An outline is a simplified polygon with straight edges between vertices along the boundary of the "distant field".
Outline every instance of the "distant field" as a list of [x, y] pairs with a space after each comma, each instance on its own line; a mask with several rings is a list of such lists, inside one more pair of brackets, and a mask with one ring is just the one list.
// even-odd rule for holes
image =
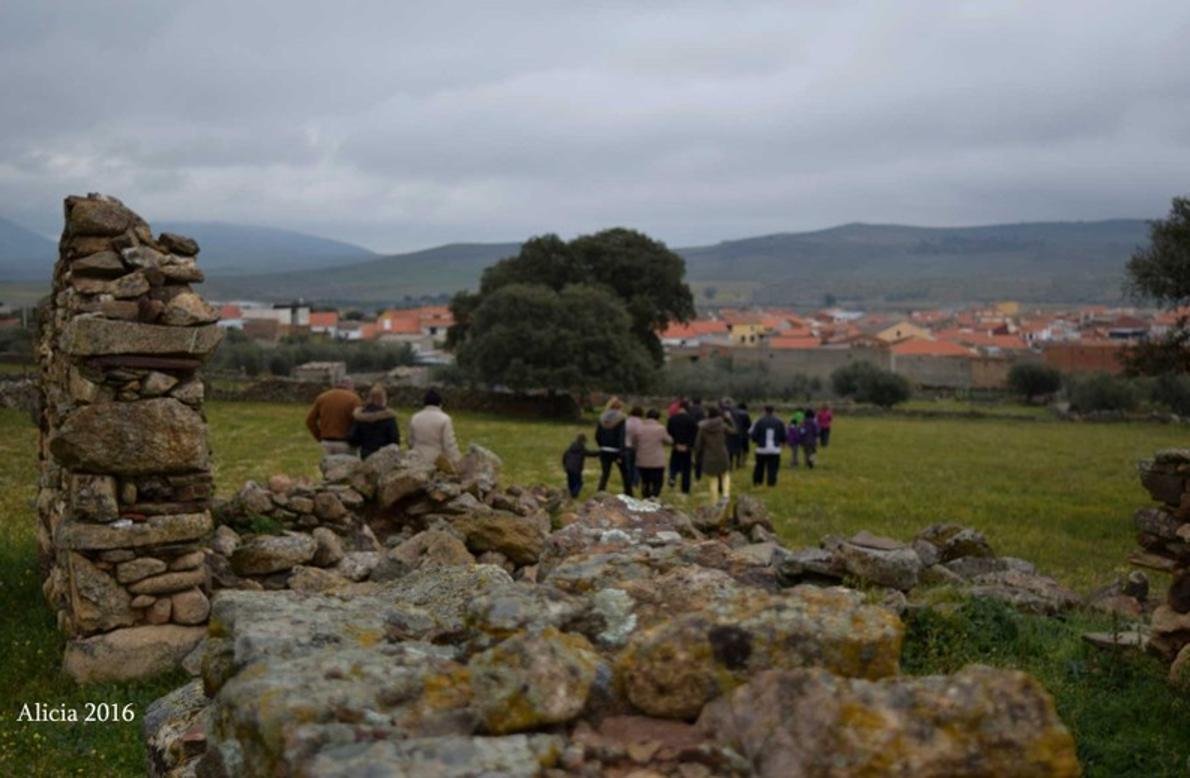
[[[1080, 591], [1112, 578], [1134, 545], [1129, 516], [1146, 499], [1137, 482], [1133, 462], [1160, 447], [1186, 443], [1183, 429], [1153, 425], [1082, 425], [1053, 422], [840, 417], [834, 442], [814, 472], [783, 470], [778, 488], [763, 492], [783, 536], [794, 545], [814, 543], [827, 533], [850, 533], [863, 529], [904, 538], [935, 521], [953, 521], [983, 529], [999, 552], [1025, 557]], [[1114, 658], [1090, 652], [1078, 641], [1079, 630], [1106, 623], [1080, 615], [1061, 622], [977, 609], [948, 620], [912, 620], [905, 669], [917, 673], [949, 671], [971, 661], [1028, 668], [1055, 694], [1062, 717], [1074, 729], [1088, 775], [1181, 775], [1190, 749], [1190, 733], [1168, 724], [1190, 715], [1188, 701], [1165, 690], [1159, 664], [1147, 658]], [[58, 672], [63, 642], [40, 596], [34, 537], [35, 429], [23, 413], [0, 409], [0, 592], [5, 596], [0, 631], [0, 775], [142, 775], [144, 758], [137, 723], [117, 726], [16, 723], [20, 703], [41, 701], [54, 704], [106, 700], [133, 702], [142, 716], [148, 702], [175, 685], [179, 676], [149, 682], [80, 689]], [[302, 426], [305, 409], [298, 405], [211, 403], [208, 407], [219, 492], [230, 495], [247, 478], [263, 479], [276, 472], [316, 475], [318, 450]], [[560, 484], [560, 453], [577, 431], [589, 431], [590, 424], [536, 422], [461, 413], [455, 417], [461, 443], [478, 442], [495, 450], [506, 460], [506, 481]], [[752, 492], [748, 473], [737, 472], [737, 489]], [[591, 494], [598, 474], [589, 466], [584, 496]], [[412, 409], [398, 409], [403, 433]], [[704, 500], [700, 487], [689, 505]]]

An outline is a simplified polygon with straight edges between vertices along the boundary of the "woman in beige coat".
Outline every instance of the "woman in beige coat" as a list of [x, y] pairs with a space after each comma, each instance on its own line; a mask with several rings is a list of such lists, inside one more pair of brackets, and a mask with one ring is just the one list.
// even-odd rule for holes
[[659, 421], [660, 413], [655, 409], [650, 409], [645, 419], [631, 434], [631, 445], [635, 452], [635, 463], [640, 475], [643, 498], [659, 497], [662, 487], [666, 462], [665, 445], [671, 445], [673, 441]]
[[430, 389], [425, 396], [423, 409], [412, 416], [409, 425], [409, 444], [412, 452], [427, 462], [436, 463], [443, 458], [453, 466], [461, 458], [453, 428], [452, 418], [441, 410], [442, 399], [436, 390]]

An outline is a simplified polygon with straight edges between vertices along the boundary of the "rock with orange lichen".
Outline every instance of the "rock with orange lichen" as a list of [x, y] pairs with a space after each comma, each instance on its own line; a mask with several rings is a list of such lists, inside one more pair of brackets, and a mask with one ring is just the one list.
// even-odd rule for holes
[[588, 641], [580, 635], [563, 633], [551, 627], [536, 634], [516, 635], [471, 658], [468, 665], [472, 688], [485, 730], [496, 735], [533, 730], [548, 725], [565, 723], [578, 717], [585, 708], [593, 687], [600, 678], [605, 685], [610, 685], [610, 670]]
[[661, 623], [634, 636], [617, 660], [617, 682], [633, 706], [649, 715], [688, 720], [697, 716], [707, 702], [747, 682], [752, 676], [767, 670], [815, 666], [843, 676], [876, 679], [897, 674], [904, 627], [897, 617], [881, 607], [865, 604], [861, 595], [848, 589], [801, 586], [777, 596], [738, 590], [700, 610]]
[[786, 778], [790, 776], [901, 776], [916, 778], [997, 778], [1001, 776], [1060, 778], [1081, 774], [1073, 738], [1058, 717], [1051, 699], [1038, 682], [1023, 672], [971, 665], [952, 675], [887, 679], [876, 681], [839, 677], [819, 668], [766, 672], [706, 707], [698, 723], [704, 732], [748, 758], [756, 778]]

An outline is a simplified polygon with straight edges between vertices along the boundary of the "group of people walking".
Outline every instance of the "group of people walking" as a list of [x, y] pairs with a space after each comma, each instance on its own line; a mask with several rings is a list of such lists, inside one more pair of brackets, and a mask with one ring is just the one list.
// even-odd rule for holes
[[[368, 390], [366, 402], [359, 397], [350, 378], [338, 380], [333, 388], [320, 394], [313, 403], [306, 417], [306, 427], [322, 447], [324, 455], [341, 454], [356, 455], [366, 459], [384, 446], [401, 444], [400, 429], [394, 412], [388, 407], [387, 392], [383, 384], [375, 384]], [[442, 398], [436, 390], [430, 389], [424, 395], [423, 408], [410, 418], [408, 446], [413, 453], [430, 462], [437, 462], [442, 458], [451, 463], [459, 461], [460, 455], [451, 417], [441, 410]]]
[[[766, 404], [763, 415], [753, 421], [744, 403], [735, 404], [729, 397], [705, 408], [700, 398], [677, 398], [669, 408], [664, 426], [658, 409], [645, 410], [638, 405], [625, 413], [623, 401], [613, 396], [599, 417], [595, 432], [595, 449], [588, 449], [586, 434], [579, 434], [562, 456], [570, 495], [577, 498], [583, 486], [583, 468], [586, 458], [599, 458], [600, 468], [598, 491], [606, 490], [613, 468], [618, 469], [625, 494], [632, 496], [637, 485], [646, 499], [660, 496], [668, 468], [668, 486], [689, 495], [692, 481], [706, 478], [712, 502], [730, 495], [732, 471], [746, 465], [750, 448], [755, 447], [754, 485], [776, 486], [783, 448], [788, 445], [792, 450], [791, 466], [799, 466], [799, 449], [808, 468], [814, 468], [818, 447], [828, 447], [833, 418], [829, 404], [818, 409], [802, 408], [795, 412], [788, 425], [776, 416], [774, 407]], [[667, 463], [666, 446], [670, 449]]]

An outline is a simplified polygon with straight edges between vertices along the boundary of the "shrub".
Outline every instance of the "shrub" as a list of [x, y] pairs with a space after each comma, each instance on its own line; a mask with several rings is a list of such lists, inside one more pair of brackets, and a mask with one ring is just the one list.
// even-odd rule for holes
[[911, 388], [908, 380], [904, 377], [888, 371], [878, 371], [861, 382], [860, 389], [855, 398], [860, 401], [872, 403], [881, 407], [887, 408], [908, 400], [911, 393]]
[[1138, 406], [1138, 394], [1133, 384], [1124, 378], [1104, 373], [1097, 373], [1084, 377], [1073, 378], [1068, 382], [1067, 391], [1072, 410], [1082, 413], [1101, 411], [1130, 411]]
[[1181, 415], [1190, 415], [1190, 375], [1176, 373], [1166, 373], [1157, 377], [1153, 383], [1150, 396], [1152, 402], [1164, 406], [1174, 413]]
[[835, 370], [831, 375], [831, 386], [836, 395], [844, 397], [854, 397], [860, 390], [861, 383], [867, 378], [881, 370], [870, 362], [858, 361]]
[[911, 387], [907, 379], [890, 371], [884, 370], [866, 362], [856, 362], [833, 371], [831, 378], [831, 384], [836, 394], [887, 408], [907, 400], [911, 393]]
[[1014, 365], [1011, 369], [1008, 376], [1008, 384], [1012, 391], [1031, 402], [1036, 398], [1058, 392], [1062, 386], [1062, 376], [1057, 369], [1040, 363], [1032, 362], [1025, 362]]

